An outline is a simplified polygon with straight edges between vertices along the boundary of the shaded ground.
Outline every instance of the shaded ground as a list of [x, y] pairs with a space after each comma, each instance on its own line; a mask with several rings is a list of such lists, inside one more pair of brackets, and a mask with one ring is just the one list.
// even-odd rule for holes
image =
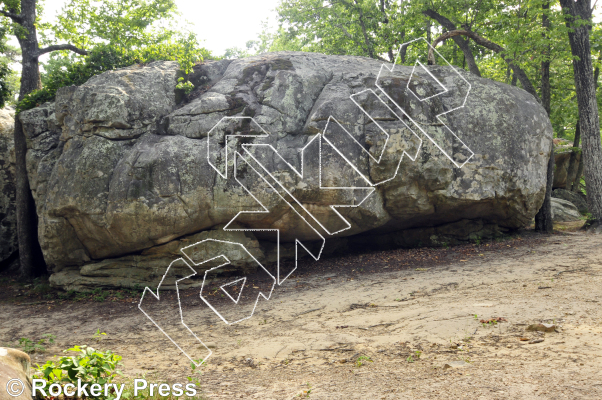
[[[399, 250], [327, 259], [301, 266], [300, 272], [275, 290], [270, 301], [261, 300], [252, 318], [235, 325], [225, 325], [198, 297], [198, 291], [188, 290], [182, 294], [186, 324], [213, 350], [201, 380], [206, 397], [218, 399], [289, 399], [301, 397], [320, 399], [508, 399], [602, 399], [602, 273], [602, 237], [570, 232], [541, 237], [526, 233], [515, 239], [443, 249]], [[37, 294], [30, 294], [36, 285], [26, 288], [4, 276], [0, 293], [0, 344], [16, 347], [19, 337], [38, 339], [45, 333], [56, 334], [56, 342], [45, 353], [33, 355], [34, 362], [41, 362], [73, 344], [94, 344], [91, 337], [98, 328], [108, 334], [98, 347], [111, 349], [124, 357], [123, 373], [130, 377], [146, 375], [148, 380], [185, 382], [190, 373], [189, 362], [137, 308], [139, 292], [99, 292], [75, 302], [76, 294], [64, 301], [38, 284]], [[177, 325], [180, 319], [174, 292], [162, 298], [156, 315], [160, 324]], [[527, 325], [541, 322], [557, 324], [557, 333], [526, 332]], [[504, 317], [508, 322], [485, 324], [480, 323], [493, 317]], [[204, 357], [208, 352], [198, 345], [192, 357]], [[452, 361], [465, 361], [464, 367], [444, 368]], [[185, 342], [186, 332], [182, 329], [173, 339]]]

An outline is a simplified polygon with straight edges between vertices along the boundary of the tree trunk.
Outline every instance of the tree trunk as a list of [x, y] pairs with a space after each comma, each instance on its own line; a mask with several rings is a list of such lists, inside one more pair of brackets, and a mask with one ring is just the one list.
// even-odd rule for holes
[[[20, 272], [22, 277], [27, 278], [42, 274], [46, 271], [46, 267], [41, 249], [38, 241], [37, 216], [34, 202], [29, 185], [26, 164], [27, 142], [18, 113], [15, 117], [14, 137], [15, 153], [15, 170], [17, 233], [19, 250]], [[15, 7], [7, 6], [8, 12], [3, 10], [2, 14], [13, 21], [13, 32], [20, 44], [22, 60], [21, 59], [22, 69], [19, 101], [34, 90], [41, 88], [38, 57], [43, 54], [58, 50], [69, 50], [85, 56], [86, 51], [69, 44], [62, 44], [49, 46], [43, 49], [39, 49], [36, 27], [36, 0], [21, 0], [20, 12]]]
[[[552, 143], [547, 167], [546, 190], [543, 204], [535, 217], [535, 230], [544, 233], [553, 233], [553, 228], [551, 201], [551, 197], [554, 174], [554, 164], [555, 160], [554, 153], [554, 147]], [[546, 111], [549, 118], [551, 111], [550, 67], [549, 54], [550, 49], [548, 45], [544, 60], [541, 64], [542, 73], [541, 76], [541, 97], [542, 105]], [[546, 13], [549, 8], [549, 2], [542, 4], [543, 13], [542, 14], [542, 25], [545, 31], [549, 30], [550, 23]]]
[[576, 176], [577, 169], [577, 158], [578, 150], [574, 150], [579, 147], [580, 141], [580, 125], [578, 120], [577, 122], [574, 140], [573, 145], [573, 149], [570, 156], [568, 169], [567, 172], [567, 181], [565, 187], [566, 190], [572, 190], [573, 185], [575, 180], [580, 178]]
[[553, 226], [551, 204], [551, 197], [553, 182], [554, 160], [553, 144], [552, 143], [547, 166], [546, 190], [543, 204], [535, 217], [535, 230], [544, 233], [553, 233]]
[[[26, 158], [27, 146], [23, 128], [18, 115], [15, 115], [15, 122], [14, 136], [16, 169], [16, 199], [17, 231], [19, 250], [20, 271], [21, 277], [33, 277], [44, 273], [46, 268], [38, 240], [37, 229], [37, 216], [34, 203], [29, 185], [26, 166]], [[34, 90], [41, 88], [38, 59], [38, 52], [39, 48], [35, 24], [36, 15], [35, 8], [36, 0], [21, 0], [21, 20], [20, 24], [25, 30], [24, 34], [18, 35], [19, 27], [15, 26], [15, 34], [18, 39], [22, 53], [22, 70], [19, 102], [26, 95]]]
[[[579, 118], [582, 142], [582, 155], [584, 166], [588, 207], [594, 221], [594, 225], [599, 228], [602, 223], [602, 146], [600, 134], [599, 118], [589, 37], [591, 26], [591, 2], [582, 0], [559, 0], [567, 21], [567, 27], [571, 28], [568, 35], [573, 56], [577, 56], [573, 61], [574, 76], [579, 113]], [[586, 20], [587, 24], [579, 23], [579, 19]]]
[[584, 165], [583, 160], [583, 154], [581, 154], [581, 158], [580, 159], [579, 164], [576, 175], [576, 178], [572, 186], [571, 191], [578, 193], [580, 193], [581, 177], [583, 174]]
[[[576, 172], [573, 177], [571, 167], [574, 168], [573, 163], [577, 160], [575, 155], [575, 161], [573, 161], [573, 156], [574, 152], [573, 150], [569, 164], [569, 172], [566, 177], [571, 179], [570, 184], [566, 189], [576, 192], [580, 192], [580, 180], [583, 173], [583, 154], [581, 154]], [[595, 87], [596, 93], [599, 85], [598, 80], [600, 71], [600, 67], [596, 67], [594, 71], [594, 77]], [[580, 131], [578, 123], [577, 126], [573, 147], [578, 148], [580, 140]], [[599, 57], [599, 61], [601, 61], [602, 55]]]

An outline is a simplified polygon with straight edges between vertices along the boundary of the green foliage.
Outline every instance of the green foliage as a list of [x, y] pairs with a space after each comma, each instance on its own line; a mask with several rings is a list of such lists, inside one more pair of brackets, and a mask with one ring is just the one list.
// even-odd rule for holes
[[107, 292], [102, 290], [102, 288], [95, 288], [92, 292], [93, 296], [92, 299], [98, 302], [104, 302], [107, 297], [110, 294]]
[[178, 84], [176, 85], [176, 89], [183, 90], [187, 94], [188, 94], [194, 89], [194, 85], [189, 81], [185, 81], [184, 77], [180, 77], [179, 79], [178, 77]]
[[93, 334], [92, 339], [98, 341], [96, 342], [100, 342], [103, 338], [103, 336], [106, 336], [106, 333], [102, 332], [101, 333], [99, 329], [97, 329], [96, 333]]
[[9, 25], [2, 23], [0, 26], [0, 108], [2, 108], [8, 103], [12, 103], [14, 99], [14, 94], [18, 91], [19, 83], [16, 71], [15, 71], [10, 68], [10, 64], [17, 62], [17, 56], [19, 55], [20, 51], [13, 46], [9, 45], [7, 35], [9, 31]]
[[[77, 384], [77, 379], [81, 380], [82, 384], [98, 384], [103, 385], [107, 383], [111, 383], [119, 372], [117, 368], [122, 358], [108, 350], [102, 351], [83, 345], [85, 346], [75, 346], [63, 352], [71, 351], [78, 352], [76, 356], [65, 356], [61, 357], [57, 360], [50, 360], [40, 367], [39, 363], [34, 369], [41, 377], [50, 383], [73, 383]], [[98, 398], [104, 398], [103, 395]], [[113, 396], [109, 395], [109, 399]]]
[[408, 363], [412, 363], [420, 359], [422, 353], [420, 350], [416, 350], [413, 354], [409, 355], [406, 360]]
[[[201, 383], [200, 382], [200, 376], [202, 376], [203, 375], [202, 368], [205, 364], [203, 360], [201, 359], [197, 359], [199, 360], [195, 360], [195, 362], [191, 362], [190, 365], [192, 372], [192, 376], [187, 376], [187, 380], [192, 383], [194, 383], [198, 386], [200, 387]], [[196, 363], [200, 363], [197, 367]]]
[[19, 339], [19, 343], [24, 353], [33, 353], [37, 352], [40, 353], [45, 351], [45, 345], [49, 344], [53, 344], [56, 336], [52, 334], [43, 334], [41, 339], [35, 342], [28, 338], [23, 337]]
[[182, 35], [180, 29], [174, 28], [175, 22], [174, 18], [178, 15], [175, 0], [105, 0], [101, 2], [92, 0], [70, 0], [57, 15], [57, 23], [53, 25], [41, 25], [42, 32], [48, 32], [43, 37], [45, 42], [68, 42], [79, 48], [88, 50], [99, 44], [106, 44], [123, 49], [132, 49], [173, 40]]
[[[27, 95], [17, 106], [17, 112], [33, 108], [47, 101], [51, 101], [60, 87], [71, 85], [81, 85], [94, 75], [107, 71], [136, 64], [143, 64], [159, 60], [177, 61], [186, 78], [196, 63], [211, 55], [200, 46], [196, 35], [174, 18], [179, 15], [174, 0], [109, 0], [101, 2], [92, 0], [70, 0], [57, 17], [57, 23], [52, 25], [42, 23], [38, 20], [36, 27], [42, 45], [68, 42], [90, 53], [84, 57], [65, 50], [52, 53], [49, 60], [43, 66], [45, 71], [40, 75], [44, 87]], [[9, 69], [9, 62], [0, 57], [0, 105], [4, 105], [14, 93], [17, 86], [16, 75]], [[5, 38], [9, 31], [19, 36], [18, 25], [13, 23], [7, 18], [0, 16], [0, 52], [5, 53]], [[16, 0], [1, 0], [0, 8], [19, 14], [20, 2]], [[194, 88], [190, 82], [185, 81], [179, 86], [187, 92]], [[37, 18], [42, 14], [42, 2], [38, 2]]]
[[100, 45], [111, 47], [117, 54], [122, 53], [148, 60], [178, 60], [181, 68], [186, 74], [190, 73], [193, 65], [210, 54], [199, 46], [197, 36], [175, 19], [179, 14], [174, 0], [106, 0], [101, 2], [90, 0], [71, 0], [57, 16], [58, 24], [45, 26], [50, 34], [45, 38], [48, 42], [52, 36], [53, 41], [68, 42], [80, 48], [88, 50]]
[[582, 193], [582, 194], [587, 196], [586, 185], [585, 178], [582, 176], [580, 179], [580, 184], [579, 188]]
[[367, 363], [365, 362], [373, 362], [373, 360], [368, 356], [361, 356], [356, 359], [356, 365], [358, 368], [365, 364]]
[[[513, 72], [505, 60], [510, 60], [524, 70], [541, 98], [541, 61], [550, 61], [551, 107], [551, 122], [557, 136], [572, 139], [577, 121], [577, 107], [572, 63], [573, 59], [568, 42], [566, 24], [557, 0], [551, 0], [549, 9], [543, 10], [547, 0], [511, 0], [502, 2], [498, 0], [414, 0], [405, 2], [358, 0], [282, 0], [277, 9], [280, 27], [272, 36], [262, 35], [271, 51], [286, 50], [365, 56], [392, 61], [400, 44], [422, 36], [430, 42], [449, 29], [442, 26], [438, 20], [424, 15], [427, 10], [433, 11], [446, 18], [458, 29], [469, 30], [503, 47], [506, 51], [502, 55], [461, 37], [468, 44], [483, 77], [510, 84], [513, 80]], [[466, 69], [467, 64], [463, 53], [453, 39], [449, 39], [436, 48], [452, 65]], [[594, 68], [602, 68], [602, 28], [594, 23], [591, 38]], [[399, 61], [407, 65], [413, 65], [416, 55], [408, 54]], [[542, 24], [544, 13], [550, 22], [550, 28], [546, 29]], [[598, 94], [599, 103], [602, 107], [602, 94]]]
[[3, 108], [10, 99], [13, 94], [13, 90], [10, 84], [10, 78], [12, 71], [8, 65], [4, 63], [0, 62], [0, 108]]
[[402, 37], [395, 37], [394, 32], [403, 36], [406, 27], [403, 21], [410, 2], [403, 2], [396, 4], [387, 1], [386, 7], [381, 7], [379, 2], [368, 0], [347, 1], [297, 0], [283, 0], [277, 9], [280, 22], [280, 29], [277, 35], [273, 40], [272, 50], [292, 50], [318, 52], [329, 54], [341, 54], [367, 56], [374, 58], [380, 58], [380, 54], [385, 54], [395, 46]]
[[65, 86], [76, 85], [81, 85], [93, 76], [103, 72], [137, 64], [146, 64], [154, 61], [165, 60], [178, 61], [184, 73], [190, 73], [194, 64], [201, 61], [210, 54], [207, 50], [196, 47], [196, 37], [190, 36], [190, 41], [173, 43], [162, 43], [153, 45], [140, 49], [128, 50], [107, 45], [98, 45], [86, 56], [80, 61], [64, 65], [60, 68], [49, 71], [45, 78], [46, 85], [41, 89], [34, 91], [25, 97], [17, 106], [17, 112], [30, 109], [48, 101], [52, 101], [58, 89]]

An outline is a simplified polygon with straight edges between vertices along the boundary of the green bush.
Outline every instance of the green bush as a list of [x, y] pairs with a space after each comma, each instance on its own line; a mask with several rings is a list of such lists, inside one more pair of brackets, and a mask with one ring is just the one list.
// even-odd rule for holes
[[55, 339], [55, 335], [51, 334], [44, 334], [41, 339], [35, 342], [28, 338], [23, 337], [19, 339], [19, 343], [24, 353], [33, 353], [37, 352], [40, 353], [45, 351], [45, 345], [49, 344], [53, 344]]
[[77, 384], [78, 379], [84, 384], [98, 384], [102, 385], [112, 382], [116, 375], [121, 373], [117, 368], [122, 358], [108, 350], [104, 352], [84, 345], [85, 346], [75, 346], [63, 352], [76, 351], [80, 353], [75, 356], [65, 356], [58, 359], [57, 361], [49, 360], [43, 366], [38, 365], [34, 368], [37, 373], [50, 384], [55, 383], [70, 383]]
[[[27, 95], [18, 103], [16, 113], [27, 110], [53, 100], [58, 89], [65, 86], [81, 85], [93, 76], [104, 72], [137, 64], [145, 64], [155, 61], [178, 61], [181, 69], [185, 75], [190, 73], [194, 64], [210, 56], [208, 50], [196, 48], [190, 38], [191, 42], [185, 41], [171, 42], [156, 44], [140, 49], [126, 49], [105, 45], [98, 45], [93, 49], [80, 61], [74, 62], [63, 68], [51, 70], [45, 78], [46, 85], [41, 89], [34, 91]], [[190, 91], [194, 88], [190, 82], [180, 82], [185, 90]]]

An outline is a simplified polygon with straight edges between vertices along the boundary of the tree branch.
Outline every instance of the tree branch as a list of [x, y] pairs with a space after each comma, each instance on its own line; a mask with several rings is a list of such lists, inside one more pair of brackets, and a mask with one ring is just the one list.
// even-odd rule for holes
[[461, 30], [455, 29], [457, 30], [450, 31], [443, 34], [433, 41], [432, 46], [429, 50], [428, 57], [429, 62], [435, 62], [434, 53], [433, 48], [437, 46], [441, 42], [448, 39], [461, 35], [466, 36], [474, 40], [478, 44], [491, 50], [497, 53], [503, 52], [504, 48], [500, 46], [493, 42], [481, 37], [475, 33], [471, 31]]
[[525, 90], [534, 96], [539, 103], [541, 101], [534, 87], [526, 74], [518, 65], [514, 64], [512, 59], [508, 58], [505, 54], [505, 49], [501, 46], [482, 37], [471, 31], [461, 30], [454, 30], [443, 34], [433, 41], [432, 45], [429, 49], [428, 60], [429, 65], [435, 65], [434, 49], [440, 42], [459, 35], [465, 36], [473, 40], [474, 42], [499, 54], [502, 58], [510, 67], [521, 83], [524, 90]]
[[80, 49], [73, 45], [69, 44], [61, 44], [57, 45], [52, 45], [38, 50], [37, 55], [38, 56], [54, 51], [61, 50], [69, 50], [78, 54], [83, 55], [87, 55], [88, 53], [86, 50]]
[[[469, 39], [464, 40], [459, 36], [452, 36], [453, 39], [463, 53], [466, 61], [468, 65], [470, 72], [480, 77], [481, 75], [480, 71], [477, 65], [473, 55], [472, 51], [469, 46]], [[432, 9], [428, 9], [424, 11], [423, 10], [423, 14], [439, 23], [441, 26], [449, 31], [453, 31], [457, 30], [455, 24], [447, 18], [443, 16]]]
[[12, 19], [14, 22], [18, 23], [22, 23], [23, 21], [23, 19], [21, 15], [13, 13], [8, 11], [0, 10], [0, 14]]

